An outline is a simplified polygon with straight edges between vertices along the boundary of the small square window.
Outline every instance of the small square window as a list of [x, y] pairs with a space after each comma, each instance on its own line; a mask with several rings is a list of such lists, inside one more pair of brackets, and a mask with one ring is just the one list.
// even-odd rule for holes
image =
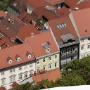
[[43, 62], [45, 62], [45, 58], [43, 58]]
[[37, 60], [37, 64], [39, 64], [39, 60]]
[[82, 51], [84, 49], [84, 45], [82, 45], [81, 48]]
[[90, 46], [89, 44], [87, 48], [90, 48]]
[[22, 70], [22, 67], [19, 67], [19, 70]]
[[57, 62], [55, 62], [55, 67], [57, 67]]
[[57, 58], [57, 54], [55, 54], [55, 58]]
[[51, 57], [48, 57], [48, 60], [51, 60]]
[[46, 66], [44, 64], [43, 69], [47, 70], [46, 69]]
[[4, 75], [4, 71], [3, 72], [2, 70], [1, 75]]
[[19, 77], [19, 79], [22, 79], [22, 74], [20, 74]]
[[33, 64], [30, 64], [30, 67], [33, 67]]
[[37, 67], [37, 71], [38, 73], [40, 68], [38, 67]]

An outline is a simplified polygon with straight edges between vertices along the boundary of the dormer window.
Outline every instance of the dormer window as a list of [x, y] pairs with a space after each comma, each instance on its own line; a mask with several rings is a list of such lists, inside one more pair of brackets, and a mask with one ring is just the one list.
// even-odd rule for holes
[[31, 53], [27, 52], [26, 55], [29, 60], [31, 57]]
[[45, 48], [46, 52], [50, 52], [50, 46], [46, 43], [41, 45]]
[[18, 55], [15, 56], [17, 57], [15, 57], [17, 61], [20, 61], [21, 59], [22, 58]]
[[8, 57], [7, 60], [9, 64], [12, 64], [12, 58]]

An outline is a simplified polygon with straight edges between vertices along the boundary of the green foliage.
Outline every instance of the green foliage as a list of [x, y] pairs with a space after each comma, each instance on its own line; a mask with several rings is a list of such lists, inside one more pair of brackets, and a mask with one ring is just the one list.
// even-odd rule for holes
[[8, 6], [10, 3], [11, 2], [15, 0], [0, 0], [0, 10], [6, 11]]

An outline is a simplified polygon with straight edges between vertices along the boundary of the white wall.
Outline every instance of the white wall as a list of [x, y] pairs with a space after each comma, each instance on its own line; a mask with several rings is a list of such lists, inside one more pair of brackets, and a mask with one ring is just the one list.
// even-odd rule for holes
[[[8, 78], [12, 75], [17, 75], [15, 77], [15, 81], [18, 83], [22, 81], [23, 80], [24, 80], [24, 73], [27, 71], [28, 75], [29, 78], [30, 76], [30, 70], [34, 70], [35, 72], [35, 63], [32, 63], [32, 67], [30, 67], [30, 63], [27, 64], [22, 66], [22, 70], [19, 70], [19, 66], [15, 68], [15, 72], [10, 73], [10, 69], [5, 71], [4, 70], [4, 75], [1, 75], [1, 71], [0, 74], [0, 88], [2, 83], [1, 82], [2, 77], [3, 78], [7, 78], [5, 80], [5, 85], [3, 86], [7, 89], [10, 89], [10, 85], [13, 83], [10, 83], [10, 78]], [[23, 77], [23, 79], [22, 80], [19, 80], [19, 74], [22, 73]]]
[[[88, 57], [86, 56], [90, 55], [90, 48], [88, 48], [88, 45], [90, 45], [90, 40], [88, 40], [88, 38], [87, 38], [82, 41], [81, 39], [80, 43], [80, 47], [79, 45], [80, 51], [80, 59], [84, 57]], [[84, 49], [82, 50], [81, 51], [81, 46], [84, 45]]]
[[27, 5], [27, 13], [30, 13], [31, 14], [33, 10], [34, 10], [31, 6]]

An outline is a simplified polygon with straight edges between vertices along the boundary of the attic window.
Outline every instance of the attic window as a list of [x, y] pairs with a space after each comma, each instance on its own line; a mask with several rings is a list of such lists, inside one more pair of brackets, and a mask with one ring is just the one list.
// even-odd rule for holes
[[10, 57], [8, 57], [7, 60], [9, 64], [12, 64], [12, 58]]
[[21, 58], [19, 55], [15, 55], [17, 56], [15, 57], [18, 62], [22, 59]]
[[26, 55], [29, 60], [31, 58], [31, 54], [28, 52], [27, 51]]
[[18, 3], [14, 3], [14, 6], [18, 5], [16, 4]]
[[63, 28], [67, 26], [66, 23], [61, 23], [63, 24], [59, 24], [58, 23], [57, 28], [61, 29], [59, 28]]

